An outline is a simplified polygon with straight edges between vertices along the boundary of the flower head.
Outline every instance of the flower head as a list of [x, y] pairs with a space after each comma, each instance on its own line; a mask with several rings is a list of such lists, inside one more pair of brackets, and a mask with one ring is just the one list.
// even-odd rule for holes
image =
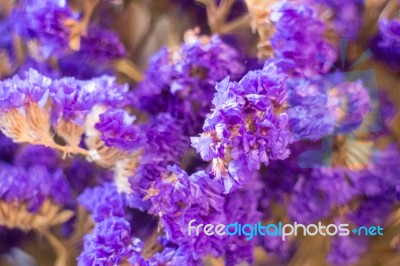
[[274, 5], [272, 8], [270, 19], [274, 25], [275, 31], [271, 39], [272, 46], [274, 50], [274, 54], [276, 58], [285, 60], [291, 64], [292, 71], [297, 75], [309, 77], [317, 76], [321, 74], [327, 73], [336, 59], [336, 53], [334, 47], [324, 38], [325, 24], [318, 18], [318, 14], [308, 5], [304, 4], [296, 4], [288, 1], [284, 1]]
[[37, 211], [46, 199], [50, 199], [59, 204], [63, 204], [71, 199], [71, 189], [61, 170], [56, 171], [52, 174], [43, 166], [39, 165], [35, 165], [26, 169], [2, 164], [0, 175], [1, 188], [0, 191], [0, 199], [4, 200], [9, 203], [27, 204], [26, 205], [29, 211]]
[[140, 143], [141, 143], [142, 139], [137, 129], [133, 124], [136, 118], [133, 116], [131, 116], [126, 112], [122, 110], [114, 109], [109, 108], [105, 113], [100, 114], [99, 121], [95, 124], [95, 128], [99, 131], [101, 135], [101, 139], [107, 146], [111, 147], [115, 147], [122, 150], [131, 150], [137, 148]]
[[67, 51], [69, 42], [69, 30], [65, 24], [66, 19], [75, 18], [72, 12], [65, 1], [59, 1], [47, 0], [38, 2], [34, 2], [27, 0], [20, 8], [18, 12], [20, 20], [19, 19], [18, 27], [20, 34], [26, 39], [32, 41], [31, 45], [35, 45], [33, 42], [37, 41], [40, 46], [37, 47], [40, 58], [41, 57], [47, 58], [52, 55], [62, 55]]
[[124, 208], [126, 205], [124, 201], [123, 195], [119, 194], [114, 184], [112, 183], [104, 183], [103, 185], [93, 188], [87, 188], [78, 198], [79, 203], [81, 204], [91, 213], [92, 217], [96, 222], [100, 222], [111, 217], [124, 217], [125, 213], [125, 209]]
[[244, 71], [244, 67], [239, 61], [239, 55], [237, 51], [228, 45], [218, 36], [212, 36], [211, 38], [194, 36], [196, 37], [187, 38], [186, 42], [177, 50], [168, 50], [164, 48], [151, 58], [149, 67], [144, 80], [138, 87], [134, 94], [135, 106], [152, 113], [168, 112], [173, 117], [183, 124], [187, 132], [192, 134], [198, 132], [201, 125], [199, 123], [206, 115], [210, 108], [210, 101], [214, 92], [214, 85], [229, 75], [232, 80], [237, 80]]
[[82, 266], [91, 265], [101, 265], [105, 266], [110, 265], [119, 265], [130, 257], [135, 253], [139, 254], [141, 253], [142, 245], [140, 241], [134, 242], [131, 236], [131, 230], [129, 222], [122, 218], [110, 218], [112, 219], [107, 219], [101, 222], [96, 225], [93, 232], [85, 236], [84, 241], [84, 246], [83, 251], [78, 258], [78, 265]]
[[94, 61], [101, 63], [120, 58], [126, 56], [126, 51], [123, 45], [120, 41], [118, 37], [114, 32], [109, 30], [103, 29], [97, 26], [92, 26], [87, 29], [88, 33], [86, 36], [82, 36], [81, 40], [81, 44], [79, 52], [78, 51], [79, 55], [88, 59]]
[[54, 107], [53, 112], [56, 119], [62, 118], [64, 120], [68, 120], [72, 121], [76, 124], [81, 126], [84, 124], [86, 116], [94, 105], [95, 103], [94, 84], [72, 78], [64, 78], [59, 80], [54, 81], [51, 87], [51, 95]]
[[288, 145], [290, 140], [289, 117], [281, 108], [286, 96], [285, 91], [284, 80], [280, 80], [275, 76], [269, 80], [268, 71], [263, 72], [250, 72], [238, 83], [230, 82], [227, 78], [216, 86], [217, 92], [213, 98], [214, 109], [207, 117], [203, 127], [204, 131], [199, 137], [192, 137], [192, 145], [199, 151], [205, 160], [213, 160], [213, 170], [218, 178], [223, 178], [227, 192], [243, 184], [248, 173], [255, 169], [259, 169], [261, 164], [268, 165], [270, 160], [286, 159], [289, 154]]

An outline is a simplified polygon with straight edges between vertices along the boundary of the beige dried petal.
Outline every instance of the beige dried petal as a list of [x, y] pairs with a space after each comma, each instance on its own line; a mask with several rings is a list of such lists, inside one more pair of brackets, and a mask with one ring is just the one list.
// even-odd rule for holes
[[29, 133], [34, 142], [44, 142], [53, 143], [52, 138], [50, 134], [50, 123], [49, 112], [43, 108], [41, 108], [38, 104], [34, 102], [30, 102], [26, 109], [25, 107], [27, 120], [29, 128]]
[[141, 149], [140, 151], [137, 151], [131, 155], [127, 158], [117, 161], [115, 167], [114, 174], [114, 178], [115, 182], [118, 192], [123, 193], [121, 192], [128, 193], [132, 193], [132, 190], [129, 181], [129, 177], [133, 175], [136, 171], [137, 167], [138, 167], [140, 158], [143, 153]]
[[69, 210], [65, 210], [60, 212], [52, 219], [51, 224], [51, 226], [60, 225], [58, 224], [63, 224], [68, 221], [75, 215], [73, 211]]
[[32, 142], [33, 139], [31, 137], [28, 133], [29, 131], [29, 126], [25, 116], [20, 110], [16, 109], [12, 109], [7, 112], [0, 114], [0, 129], [3, 133], [3, 134], [17, 142], [21, 143], [26, 142]]
[[82, 136], [84, 132], [84, 127], [76, 124], [70, 121], [62, 119], [60, 119], [55, 127], [55, 129], [56, 133], [64, 139], [70, 146], [74, 147], [79, 146], [81, 139]]

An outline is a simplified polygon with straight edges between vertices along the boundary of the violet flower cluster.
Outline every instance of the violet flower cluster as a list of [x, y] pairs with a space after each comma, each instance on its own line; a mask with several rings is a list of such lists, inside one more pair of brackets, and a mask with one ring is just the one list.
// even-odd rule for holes
[[[18, 266], [26, 257], [38, 265], [120, 266], [281, 265], [395, 265], [399, 255], [398, 214], [400, 196], [399, 103], [397, 85], [400, 33], [399, 20], [400, 2], [394, 1], [383, 5], [357, 0], [285, 0], [279, 1], [247, 0], [241, 3], [226, 0], [218, 1], [106, 1], [23, 0], [0, 4], [0, 191], [0, 266], [11, 257]], [[384, 228], [384, 235], [318, 235], [303, 237], [299, 234], [285, 237], [257, 234], [205, 234], [205, 225], [232, 224], [266, 225], [279, 224], [347, 224], [352, 228], [379, 226]], [[42, 257], [33, 242], [47, 241], [46, 252], [55, 256]], [[384, 256], [375, 252], [385, 250]], [[367, 46], [371, 51], [361, 52]]]
[[241, 61], [241, 57], [238, 51], [223, 41], [219, 36], [215, 35], [210, 37], [204, 36], [197, 36], [195, 32], [188, 32], [184, 43], [177, 49], [171, 49], [163, 48], [156, 54], [150, 58], [149, 66], [146, 72], [144, 81], [139, 84], [135, 92], [133, 101], [138, 108], [152, 114], [156, 114], [162, 112], [166, 112], [182, 124], [188, 134], [195, 134], [199, 132], [200, 126], [199, 121], [202, 121], [207, 113], [210, 109], [210, 103], [214, 90], [215, 83], [223, 80], [226, 76], [230, 76], [234, 80], [239, 79], [245, 70], [245, 67]]

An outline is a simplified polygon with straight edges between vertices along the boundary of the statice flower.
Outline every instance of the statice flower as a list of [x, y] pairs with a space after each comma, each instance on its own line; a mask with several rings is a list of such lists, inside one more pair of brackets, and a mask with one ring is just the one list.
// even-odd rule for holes
[[316, 186], [313, 182], [313, 180], [309, 179], [305, 176], [300, 176], [293, 190], [288, 208], [288, 213], [292, 220], [303, 224], [307, 224], [312, 223], [318, 220], [328, 216], [330, 212], [332, 204], [331, 199]]
[[150, 59], [150, 63], [144, 81], [140, 83], [133, 97], [135, 105], [141, 109], [156, 114], [162, 112], [167, 112], [183, 124], [186, 132], [193, 134], [199, 131], [200, 126], [199, 122], [205, 117], [210, 108], [210, 101], [212, 98], [215, 83], [229, 76], [234, 80], [238, 79], [244, 71], [244, 67], [240, 61], [239, 53], [233, 48], [228, 45], [218, 36], [204, 37], [196, 36], [193, 32], [189, 32], [186, 37], [186, 42], [177, 50], [163, 48], [155, 55]]
[[110, 219], [107, 219], [101, 222], [96, 225], [93, 232], [84, 237], [84, 246], [83, 251], [78, 258], [78, 265], [82, 266], [91, 265], [120, 265], [135, 253], [140, 254], [142, 249], [142, 243], [138, 240], [134, 241], [134, 239], [130, 236], [131, 230], [129, 222], [122, 218], [114, 218]]
[[367, 250], [368, 246], [368, 240], [363, 237], [356, 236], [358, 237], [350, 236], [344, 237], [336, 236], [331, 241], [331, 247], [327, 259], [329, 262], [335, 265], [349, 265], [357, 262], [361, 255]]
[[327, 73], [336, 59], [336, 52], [334, 48], [328, 41], [324, 39], [324, 33], [326, 29], [324, 24], [318, 17], [318, 13], [312, 9], [309, 5], [299, 3], [295, 3], [287, 1], [282, 1], [271, 8], [270, 20], [274, 25], [274, 33], [271, 39], [271, 43], [274, 50], [274, 56], [285, 61], [285, 64], [290, 65], [294, 74], [301, 76], [312, 77]]
[[71, 53], [73, 54], [68, 54], [60, 58], [58, 62], [59, 66], [59, 70], [63, 76], [70, 77], [74, 77], [78, 79], [87, 80], [104, 75], [111, 75], [116, 72], [113, 69], [112, 65], [108, 64], [99, 64], [94, 61], [89, 61], [85, 60], [79, 53]]
[[187, 151], [189, 144], [187, 138], [183, 136], [183, 130], [180, 124], [167, 113], [161, 113], [146, 124], [142, 126], [141, 130], [146, 133], [146, 145], [143, 154], [140, 159], [140, 163], [130, 178], [130, 183], [134, 190], [138, 190], [147, 189], [152, 181], [158, 178], [167, 168], [168, 164], [177, 164], [181, 162], [182, 157]]
[[352, 211], [347, 214], [347, 218], [353, 223], [359, 226], [375, 226], [379, 225], [384, 227], [389, 215], [397, 199], [391, 195], [384, 195], [377, 197], [369, 197], [360, 202], [356, 209]]
[[281, 238], [273, 236], [265, 236], [263, 240], [263, 246], [266, 251], [267, 251], [269, 256], [275, 256], [277, 257], [279, 261], [286, 262], [290, 261], [290, 259], [293, 255], [295, 251], [294, 244], [289, 241], [283, 241]]
[[[191, 261], [190, 265], [198, 265], [197, 260], [208, 254], [214, 256], [224, 256], [226, 265], [235, 265], [245, 261], [252, 264], [255, 239], [247, 240], [245, 236], [228, 237], [213, 235], [207, 237], [203, 234], [194, 236], [192, 231], [189, 236], [187, 224], [193, 219], [197, 220], [192, 225], [209, 223], [214, 224], [236, 222], [243, 224], [248, 223], [255, 223], [259, 220], [261, 215], [257, 210], [258, 199], [261, 184], [256, 181], [256, 175], [251, 175], [251, 184], [226, 196], [223, 193], [223, 186], [212, 176], [203, 171], [197, 172], [189, 176], [186, 172], [176, 166], [170, 166], [160, 179], [156, 180], [148, 191], [148, 197], [153, 204], [149, 211], [159, 216], [165, 231], [165, 238], [179, 246], [179, 250], [188, 254], [182, 258]], [[247, 203], [243, 206], [244, 199]]]
[[51, 79], [41, 75], [37, 71], [30, 69], [25, 75], [23, 79], [18, 76], [14, 76], [13, 78], [0, 82], [0, 128], [5, 135], [17, 142], [22, 142], [47, 141], [51, 138], [49, 134], [50, 126], [50, 121], [46, 103], [48, 102], [49, 94], [49, 87], [51, 83]]
[[66, 179], [61, 170], [56, 171], [53, 175], [44, 166], [38, 165], [33, 166], [27, 169], [2, 164], [0, 174], [1, 189], [0, 190], [0, 199], [9, 203], [20, 204], [25, 204], [30, 212], [37, 212], [46, 199], [51, 199], [56, 203], [63, 204], [70, 200], [71, 200], [71, 189]]
[[263, 215], [268, 218], [271, 218], [271, 205], [274, 203], [283, 203], [285, 195], [291, 194], [294, 188], [298, 178], [303, 174], [309, 174], [309, 169], [303, 169], [298, 167], [298, 159], [293, 152], [290, 157], [283, 161], [274, 161], [269, 164], [268, 167], [263, 168], [259, 174], [260, 178], [260, 182], [262, 182], [263, 186], [261, 190], [261, 195], [259, 198], [259, 205], [263, 211]]
[[130, 116], [126, 111], [115, 109], [109, 109], [105, 112], [99, 116], [99, 121], [95, 124], [95, 128], [99, 131], [101, 135], [101, 139], [107, 146], [111, 147], [115, 147], [122, 150], [132, 150], [138, 147], [138, 146], [142, 140], [137, 129], [132, 125], [136, 118], [134, 116]]
[[100, 222], [106, 219], [113, 217], [124, 217], [126, 204], [123, 195], [119, 194], [115, 186], [112, 182], [107, 182], [100, 186], [93, 188], [87, 188], [78, 198], [78, 202], [84, 206], [90, 213], [95, 222]]
[[91, 86], [91, 90], [90, 90], [93, 94], [95, 98], [96, 103], [105, 105], [116, 108], [121, 108], [129, 105], [130, 102], [129, 97], [131, 93], [129, 92], [129, 88], [128, 84], [121, 84], [117, 83], [116, 77], [105, 75], [104, 75], [91, 79], [87, 81]]
[[21, 107], [25, 104], [32, 102], [38, 103], [40, 106], [44, 106], [48, 98], [49, 94], [49, 87], [51, 83], [51, 79], [47, 78], [36, 71], [32, 69], [26, 72], [24, 78], [18, 76], [14, 76], [13, 78], [5, 80], [1, 82], [1, 97], [2, 95], [0, 109], [3, 112], [7, 111], [7, 109], [17, 108]]
[[320, 193], [324, 193], [330, 202], [339, 206], [342, 206], [347, 203], [355, 197], [359, 192], [356, 187], [352, 183], [348, 181], [347, 169], [340, 167], [320, 167], [312, 170], [311, 177], [312, 178], [311, 182], [313, 182], [317, 188], [319, 188]]
[[233, 190], [244, 183], [249, 172], [260, 168], [261, 164], [268, 165], [271, 160], [279, 160], [286, 159], [289, 154], [288, 146], [291, 137], [289, 129], [289, 115], [282, 110], [281, 105], [285, 98], [285, 87], [280, 85], [285, 82], [273, 75], [267, 75], [271, 71], [280, 71], [272, 68], [258, 73], [250, 72], [238, 83], [230, 82], [228, 78], [216, 85], [217, 92], [214, 97], [213, 103], [215, 107], [207, 117], [203, 127], [204, 133], [199, 137], [192, 137], [192, 144], [205, 161], [213, 160], [213, 171], [218, 179], [223, 179], [226, 192]]
[[[305, 3], [310, 3], [310, 5], [317, 5], [317, 11], [327, 22], [333, 25], [329, 25], [333, 31], [337, 32], [339, 36], [345, 39], [352, 39], [352, 40], [356, 38], [362, 21], [361, 20], [363, 5], [363, 0], [353, 0], [349, 1], [341, 0], [309, 0]], [[326, 13], [328, 15], [326, 18]]]
[[80, 158], [74, 158], [70, 163], [65, 169], [65, 174], [69, 181], [73, 189], [78, 193], [82, 193], [86, 188], [94, 186], [100, 182], [106, 182], [112, 180], [113, 176], [111, 171], [105, 171], [99, 167], [92, 163]]
[[64, 0], [51, 0], [39, 1], [41, 2], [26, 0], [28, 1], [23, 1], [18, 9], [19, 18], [18, 29], [22, 37], [27, 40], [30, 41], [32, 46], [37, 46], [37, 51], [34, 51], [46, 59], [52, 55], [60, 56], [65, 53], [69, 47], [69, 43], [70, 31], [65, 24], [66, 20], [71, 19], [75, 19], [74, 15]]
[[336, 121], [335, 117], [332, 112], [327, 111], [329, 100], [329, 96], [324, 88], [323, 88], [313, 81], [304, 79], [298, 80], [296, 79], [291, 81], [289, 92], [288, 103], [289, 107], [287, 111], [290, 119], [290, 127], [292, 134], [292, 141], [294, 142], [307, 139], [315, 141], [327, 135], [331, 135], [334, 132]]
[[58, 80], [54, 80], [51, 85], [51, 98], [53, 103], [52, 118], [56, 132], [66, 140], [71, 146], [78, 146], [85, 129], [85, 124], [88, 115], [92, 113], [95, 106], [104, 106], [121, 107], [127, 104], [126, 96], [128, 95], [129, 86], [117, 84], [115, 78], [107, 76], [102, 76], [91, 80], [85, 81], [72, 78], [63, 78]]
[[[243, 188], [227, 195], [225, 198], [225, 204], [224, 209], [228, 222], [237, 222], [243, 224], [253, 224], [258, 223], [261, 219], [262, 214], [258, 210], [258, 199], [260, 198], [263, 185], [258, 179], [258, 173], [252, 173], [250, 180]], [[225, 265], [237, 265], [241, 263], [246, 262], [250, 264], [254, 263], [254, 257], [253, 252], [256, 244], [256, 240], [255, 238], [248, 240], [244, 236], [238, 237], [230, 237], [225, 240]], [[242, 203], [246, 202], [246, 204]]]
[[65, 78], [54, 81], [51, 86], [51, 96], [54, 106], [53, 111], [54, 119], [58, 120], [59, 119], [70, 121], [78, 125], [83, 125], [86, 117], [95, 103], [95, 97], [94, 93], [95, 89], [93, 83], [83, 81], [72, 78]]
[[400, 43], [400, 20], [396, 19], [391, 20], [383, 19], [379, 21], [379, 31], [378, 35], [373, 38], [370, 43], [370, 48], [374, 56], [375, 57], [383, 61], [393, 68], [399, 69], [399, 61], [400, 55], [399, 51]]
[[58, 153], [54, 150], [50, 148], [40, 145], [26, 145], [19, 150], [15, 157], [14, 162], [15, 164], [23, 167], [28, 168], [35, 165], [40, 165], [45, 166], [48, 170], [53, 171], [58, 170], [61, 162], [61, 159]]
[[140, 255], [144, 244], [138, 239], [131, 237], [131, 225], [125, 218], [127, 215], [127, 208], [131, 202], [128, 195], [118, 193], [116, 186], [111, 182], [107, 182], [102, 185], [94, 188], [87, 188], [78, 198], [78, 202], [84, 206], [90, 213], [95, 225], [94, 231], [84, 237], [84, 250], [78, 258], [78, 265], [86, 265], [90, 264], [103, 265], [119, 265], [128, 259], [135, 263], [139, 261], [145, 262]]
[[19, 66], [16, 74], [18, 74], [21, 78], [25, 78], [26, 73], [28, 73], [30, 69], [33, 69], [37, 71], [43, 75], [52, 79], [55, 79], [60, 77], [60, 73], [57, 69], [53, 68], [47, 64], [47, 62], [38, 61], [33, 58], [29, 56], [25, 59], [23, 65]]
[[393, 143], [384, 149], [380, 150], [375, 150], [370, 157], [370, 160], [366, 167], [358, 171], [348, 171], [349, 178], [360, 193], [370, 197], [383, 196], [385, 195], [394, 198], [395, 190], [398, 183], [397, 177], [400, 172], [400, 167], [397, 162], [400, 158], [399, 152], [397, 148]]
[[164, 245], [164, 249], [159, 253], [154, 254], [150, 259], [147, 264], [151, 266], [162, 265], [177, 265], [198, 266], [203, 265], [203, 263], [201, 259], [194, 259], [192, 255], [189, 251], [184, 248]]
[[81, 57], [85, 58], [88, 60], [95, 61], [99, 63], [103, 63], [112, 60], [125, 57], [126, 55], [125, 47], [123, 45], [120, 41], [118, 37], [114, 32], [109, 30], [103, 29], [97, 26], [92, 26], [87, 29], [88, 32], [86, 36], [82, 36], [80, 49], [78, 53]]
[[221, 255], [223, 251], [223, 244], [221, 237], [214, 235], [209, 237], [202, 234], [198, 236], [188, 236], [188, 224], [192, 219], [196, 219], [195, 224], [204, 223], [224, 223], [226, 220], [223, 209], [224, 199], [222, 195], [222, 186], [212, 179], [204, 172], [199, 172], [190, 176], [177, 166], [171, 166], [165, 174], [160, 179], [156, 180], [148, 191], [147, 197], [151, 200], [152, 204], [150, 212], [160, 217], [167, 239], [185, 247], [192, 252], [193, 258], [198, 259], [207, 254], [211, 254], [215, 256]]

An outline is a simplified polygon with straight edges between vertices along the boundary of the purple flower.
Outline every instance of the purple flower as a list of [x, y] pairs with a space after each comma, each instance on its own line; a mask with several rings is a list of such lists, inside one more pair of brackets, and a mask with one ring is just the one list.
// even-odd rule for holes
[[39, 165], [44, 166], [48, 169], [53, 171], [58, 169], [60, 165], [61, 159], [59, 155], [55, 150], [39, 145], [26, 145], [19, 150], [15, 157], [15, 164], [23, 167], [28, 168], [35, 165]]
[[2, 164], [0, 172], [0, 198], [10, 203], [26, 204], [29, 211], [33, 212], [38, 210], [45, 200], [49, 198], [54, 200], [57, 204], [63, 204], [72, 199], [70, 187], [61, 170], [54, 172], [54, 174], [50, 174], [46, 168], [40, 165], [33, 166], [25, 170], [21, 167], [16, 167]]
[[162, 49], [150, 59], [150, 64], [146, 74], [145, 80], [140, 84], [134, 94], [133, 98], [135, 106], [154, 114], [162, 112], [168, 112], [175, 118], [184, 125], [185, 131], [191, 134], [197, 133], [200, 129], [201, 123], [210, 108], [210, 101], [214, 92], [214, 84], [229, 76], [234, 80], [238, 79], [244, 71], [244, 67], [240, 62], [240, 58], [237, 51], [223, 42], [218, 36], [212, 36], [211, 38], [197, 37], [190, 38], [176, 51], [172, 50]]
[[288, 241], [289, 240], [283, 241], [281, 237], [273, 236], [263, 236], [263, 245], [264, 249], [268, 252], [269, 255], [273, 255], [278, 256], [279, 259], [288, 262], [295, 250], [293, 244]]
[[274, 23], [275, 31], [271, 39], [272, 46], [274, 50], [274, 54], [276, 58], [286, 60], [292, 63], [292, 70], [296, 75], [309, 77], [318, 76], [321, 74], [327, 73], [336, 59], [336, 52], [332, 45], [324, 38], [325, 27], [323, 22], [317, 17], [317, 13], [309, 6], [304, 4], [296, 4], [286, 1], [273, 5], [270, 20]]
[[[214, 235], [208, 237], [203, 234], [189, 236], [188, 223], [194, 219], [192, 226], [200, 224], [226, 224], [230, 222], [249, 223], [256, 223], [261, 216], [257, 209], [257, 199], [260, 189], [260, 184], [255, 180], [255, 176], [250, 177], [251, 184], [226, 196], [223, 192], [223, 186], [209, 174], [203, 171], [197, 172], [189, 176], [186, 172], [176, 166], [171, 166], [166, 173], [152, 184], [147, 196], [152, 204], [150, 212], [159, 216], [165, 231], [165, 238], [174, 243], [187, 252], [194, 261], [201, 259], [204, 255], [220, 256], [224, 254], [227, 265], [235, 265], [244, 261], [251, 263], [253, 259], [254, 240], [249, 242], [244, 236], [226, 237]], [[246, 205], [242, 204], [246, 200]]]
[[193, 253], [183, 247], [176, 248], [170, 247], [164, 247], [164, 248], [161, 253], [157, 253], [153, 255], [153, 256], [149, 261], [149, 265], [151, 266], [164, 265], [180, 265], [195, 266], [199, 266], [203, 265], [202, 260], [193, 258]]
[[143, 139], [139, 134], [138, 130], [133, 124], [136, 118], [135, 116], [131, 116], [126, 112], [122, 110], [115, 109], [109, 108], [106, 112], [101, 114], [99, 117], [99, 121], [95, 124], [95, 128], [101, 133], [101, 140], [105, 142], [106, 146], [115, 147], [122, 150], [132, 150], [138, 147]]
[[27, 57], [29, 58], [26, 58], [23, 65], [18, 68], [18, 72], [17, 73], [21, 78], [25, 78], [26, 72], [27, 74], [30, 69], [33, 69], [37, 71], [43, 75], [52, 79], [59, 78], [60, 76], [60, 72], [56, 69], [52, 68], [47, 62], [42, 62], [38, 61], [31, 57]]
[[51, 79], [40, 74], [35, 70], [31, 69], [25, 72], [24, 78], [21, 78], [17, 75], [10, 79], [5, 80], [0, 82], [0, 111], [5, 111], [11, 108], [16, 108], [20, 107], [24, 104], [30, 102], [35, 102], [43, 107], [47, 101], [49, 94], [49, 88], [51, 83]]
[[72, 121], [76, 124], [82, 126], [84, 123], [87, 115], [96, 102], [95, 101], [95, 84], [93, 83], [77, 80], [73, 78], [65, 78], [54, 81], [51, 86], [51, 96], [53, 103], [54, 107], [53, 111], [54, 113], [55, 119], [61, 118]]
[[23, 38], [27, 40], [34, 40], [39, 42], [40, 46], [39, 50], [40, 54], [46, 58], [52, 55], [56, 55], [57, 56], [62, 55], [67, 51], [69, 42], [69, 30], [65, 25], [65, 20], [74, 18], [72, 11], [69, 8], [65, 1], [56, 1], [50, 0], [42, 1], [39, 3], [28, 0], [23, 2], [17, 11], [19, 20], [18, 25], [18, 29]]
[[393, 143], [383, 150], [375, 150], [372, 154], [370, 160], [364, 169], [357, 171], [348, 171], [349, 178], [359, 192], [370, 197], [382, 196], [384, 195], [388, 196], [391, 195], [394, 199], [395, 187], [399, 184], [398, 179], [400, 172], [400, 166], [398, 163], [400, 156], [398, 149]]
[[334, 116], [327, 110], [328, 106], [328, 94], [319, 87], [318, 84], [312, 82], [304, 79], [298, 80], [296, 79], [291, 81], [289, 93], [289, 107], [287, 111], [289, 118], [290, 129], [292, 133], [292, 141], [294, 142], [307, 139], [315, 141], [327, 135], [331, 135], [334, 131], [336, 122]]
[[82, 159], [76, 158], [65, 168], [65, 173], [74, 190], [79, 193], [82, 193], [85, 188], [93, 186], [102, 181], [108, 181], [112, 180], [112, 173], [99, 168], [94, 164]]
[[95, 61], [89, 61], [82, 57], [82, 55], [78, 53], [71, 53], [73, 54], [68, 54], [60, 58], [58, 62], [59, 64], [59, 69], [63, 76], [70, 77], [74, 77], [78, 79], [88, 80], [102, 75], [112, 75], [114, 72], [111, 65], [107, 64], [99, 64]]
[[375, 226], [379, 225], [384, 226], [389, 214], [392, 210], [396, 198], [384, 195], [380, 197], [373, 197], [367, 198], [360, 202], [360, 203], [356, 210], [352, 211], [347, 214], [348, 219], [354, 223], [359, 226]]
[[325, 12], [332, 14], [328, 18], [328, 24], [331, 23], [333, 24], [329, 26], [343, 38], [348, 39], [354, 39], [357, 37], [358, 31], [361, 25], [361, 21], [360, 17], [362, 16], [363, 2], [362, 0], [354, 0], [350, 1], [340, 0], [309, 0], [310, 4], [317, 8], [320, 17], [323, 17]]
[[263, 210], [264, 216], [270, 218], [271, 214], [271, 204], [275, 202], [284, 203], [284, 196], [292, 193], [298, 178], [302, 174], [308, 174], [310, 170], [306, 169], [299, 169], [297, 159], [293, 153], [289, 158], [283, 161], [274, 161], [269, 164], [265, 169], [261, 169], [260, 180], [263, 184], [262, 193], [259, 198], [260, 204]]
[[123, 195], [118, 193], [116, 188], [113, 183], [104, 183], [104, 185], [93, 188], [87, 188], [78, 198], [78, 202], [84, 206], [90, 212], [92, 217], [96, 222], [100, 222], [106, 219], [113, 217], [124, 217], [125, 213], [125, 209], [124, 209], [126, 205], [124, 200]]
[[221, 241], [221, 237], [215, 236], [208, 237], [203, 234], [198, 236], [188, 236], [188, 224], [191, 219], [197, 219], [195, 224], [202, 223], [223, 223], [225, 219], [223, 207], [224, 201], [222, 194], [222, 187], [219, 183], [212, 179], [204, 172], [198, 172], [189, 177], [186, 172], [176, 166], [168, 167], [168, 172], [164, 174], [160, 179], [155, 181], [151, 188], [148, 191], [148, 196], [153, 204], [149, 211], [159, 216], [164, 228], [167, 239], [185, 247], [192, 252], [192, 256], [196, 259], [200, 259], [203, 255], [210, 254], [217, 256], [223, 252], [223, 245]]
[[380, 20], [379, 22], [379, 26], [380, 32], [382, 35], [382, 41], [380, 42], [380, 46], [383, 47], [398, 47], [400, 44], [400, 21], [396, 20], [390, 20], [392, 21], [386, 20]]
[[397, 69], [400, 67], [399, 63], [400, 57], [399, 46], [400, 48], [400, 21], [396, 19], [392, 20], [388, 20], [384, 19], [379, 21], [379, 32], [370, 42], [369, 46], [372, 52], [374, 57], [383, 61], [388, 65], [393, 68]]
[[8, 55], [10, 59], [13, 59], [14, 55], [12, 39], [13, 29], [13, 25], [16, 18], [15, 13], [16, 12], [12, 12], [8, 17], [0, 19], [0, 52], [4, 52]]
[[12, 108], [21, 107], [19, 106], [23, 105], [25, 99], [25, 95], [21, 93], [20, 92], [17, 87], [17, 83], [12, 80], [6, 80], [0, 82], [0, 112], [4, 112]]
[[138, 240], [135, 241], [131, 236], [131, 230], [129, 222], [122, 218], [109, 218], [97, 224], [96, 225], [93, 232], [84, 237], [84, 246], [83, 251], [78, 258], [78, 265], [82, 266], [91, 265], [102, 265], [106, 266], [113, 265], [119, 265], [133, 255], [133, 253], [140, 254], [142, 250], [142, 243]]
[[94, 78], [93, 78], [87, 82], [92, 86], [91, 92], [93, 93], [97, 103], [109, 106], [116, 108], [121, 108], [126, 106], [130, 103], [128, 98], [130, 94], [128, 84], [118, 84], [116, 78], [111, 76], [104, 75]]
[[139, 192], [139, 193], [143, 198], [144, 195], [143, 191], [147, 190], [152, 182], [160, 177], [161, 173], [165, 172], [169, 164], [179, 164], [187, 152], [189, 141], [183, 134], [183, 130], [180, 124], [175, 121], [169, 113], [160, 113], [146, 124], [141, 127], [141, 131], [145, 132], [146, 142], [137, 167], [134, 174], [129, 179], [132, 189]]
[[[254, 172], [250, 178], [249, 182], [243, 187], [225, 196], [225, 202], [224, 209], [228, 223], [232, 223], [237, 222], [241, 224], [255, 224], [261, 221], [261, 212], [258, 211], [258, 199], [260, 198], [263, 185], [258, 179], [258, 175]], [[246, 262], [250, 264], [254, 263], [253, 251], [256, 243], [255, 239], [248, 240], [243, 236], [237, 236], [233, 237], [229, 237], [224, 240], [225, 246], [225, 265], [237, 265], [243, 262]]]
[[213, 160], [213, 170], [217, 178], [224, 179], [225, 189], [228, 192], [242, 185], [251, 171], [259, 169], [262, 164], [268, 165], [271, 160], [279, 160], [286, 159], [289, 155], [288, 145], [290, 140], [289, 122], [288, 115], [281, 110], [286, 96], [285, 87], [285, 76], [274, 75], [268, 76], [268, 72], [280, 72], [272, 66], [265, 71], [249, 72], [239, 83], [229, 82], [228, 78], [217, 84], [217, 92], [213, 98], [214, 109], [206, 118], [203, 128], [205, 132], [198, 137], [191, 137], [192, 145], [201, 153], [203, 160]]
[[292, 220], [300, 223], [307, 224], [314, 222], [319, 219], [323, 218], [329, 215], [331, 210], [331, 200], [325, 193], [318, 189], [313, 179], [310, 179], [303, 176], [300, 176], [293, 190], [288, 208], [288, 213]]
[[120, 41], [118, 37], [114, 32], [109, 30], [103, 29], [97, 26], [92, 26], [87, 29], [88, 35], [81, 37], [81, 44], [80, 49], [78, 53], [81, 57], [101, 63], [104, 63], [110, 60], [121, 58], [126, 56], [126, 52], [124, 46]]
[[326, 167], [324, 168], [314, 168], [311, 174], [313, 181], [322, 193], [323, 191], [328, 198], [330, 202], [335, 203], [340, 206], [346, 204], [358, 194], [357, 190], [352, 183], [348, 181], [347, 170], [339, 167]]
[[357, 236], [356, 237], [350, 236], [336, 236], [331, 241], [331, 246], [329, 254], [327, 260], [331, 263], [335, 265], [350, 265], [358, 261], [362, 254], [367, 250], [368, 246], [368, 242], [366, 238]]

